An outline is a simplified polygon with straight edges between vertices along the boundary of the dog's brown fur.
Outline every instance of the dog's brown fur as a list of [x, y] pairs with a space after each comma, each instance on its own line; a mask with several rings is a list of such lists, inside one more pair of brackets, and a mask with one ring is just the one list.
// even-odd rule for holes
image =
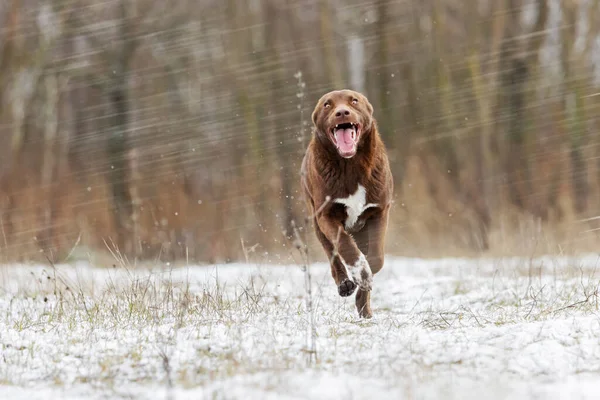
[[[316, 234], [330, 261], [332, 274], [341, 296], [350, 296], [358, 285], [356, 304], [359, 315], [366, 318], [371, 318], [370, 293], [372, 285], [372, 275], [381, 270], [384, 260], [384, 243], [393, 192], [393, 182], [386, 150], [373, 117], [373, 108], [364, 95], [350, 90], [340, 90], [325, 94], [318, 102], [312, 115], [314, 126], [313, 135], [302, 163], [301, 182], [307, 206], [315, 225]], [[354, 122], [361, 126], [355, 155], [345, 159], [338, 150], [331, 133], [337, 123]], [[364, 204], [377, 203], [369, 208], [357, 207], [359, 218], [353, 226], [345, 226], [352, 210], [335, 200], [348, 198], [359, 192], [360, 184], [366, 191]]]

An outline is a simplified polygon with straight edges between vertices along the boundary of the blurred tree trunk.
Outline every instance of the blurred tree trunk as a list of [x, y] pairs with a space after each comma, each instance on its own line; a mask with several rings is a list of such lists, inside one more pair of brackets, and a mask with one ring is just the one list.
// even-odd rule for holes
[[[17, 32], [17, 27], [19, 16], [19, 6], [20, 2], [17, 0], [12, 0], [9, 7], [7, 7], [5, 19], [2, 23], [3, 28], [2, 36], [0, 39], [0, 85], [1, 93], [4, 95], [10, 76], [7, 72], [13, 59], [15, 52], [15, 43]], [[4, 112], [5, 107], [1, 107], [0, 114]], [[5, 101], [6, 99], [0, 97], [0, 100]]]
[[26, 48], [25, 35], [19, 34], [18, 27], [23, 17], [20, 7], [21, 1], [15, 0], [11, 3], [6, 31], [6, 39], [1, 61], [0, 87], [3, 91], [3, 96], [11, 96], [3, 101], [9, 103], [2, 107], [1, 115], [5, 108], [11, 111], [12, 138], [11, 147], [13, 165], [18, 165], [25, 140], [25, 126], [27, 122], [27, 114], [31, 111], [29, 106], [42, 80], [42, 75], [49, 56], [49, 51], [53, 44], [54, 37], [42, 37], [34, 49]]
[[[529, 40], [525, 44], [525, 58], [530, 84], [525, 88], [527, 92], [525, 100], [529, 105], [536, 97], [536, 87], [541, 80], [542, 75], [540, 53], [543, 45], [547, 37], [547, 28], [550, 11], [549, 0], [536, 0], [537, 16], [532, 30], [527, 36]], [[548, 217], [550, 205], [538, 191], [546, 190], [551, 191], [540, 187], [533, 182], [527, 182], [529, 190], [528, 197], [529, 211], [534, 215], [542, 220], [546, 220]], [[530, 136], [534, 137], [530, 144], [535, 143], [535, 136], [540, 136], [535, 130]], [[526, 157], [534, 159], [537, 155], [528, 152]], [[536, 181], [540, 181], [536, 176], [536, 170], [530, 176]], [[532, 112], [528, 112], [527, 118], [530, 122], [533, 118]], [[530, 131], [536, 125], [531, 125]]]
[[492, 123], [490, 115], [490, 105], [488, 89], [483, 82], [480, 51], [481, 43], [476, 42], [483, 37], [480, 26], [480, 17], [477, 5], [478, 0], [469, 0], [467, 6], [466, 18], [468, 22], [467, 33], [469, 42], [467, 66], [470, 74], [472, 96], [478, 109], [478, 118], [480, 129], [479, 134], [470, 140], [471, 144], [471, 153], [474, 158], [474, 166], [473, 181], [467, 188], [466, 196], [478, 219], [479, 236], [482, 250], [487, 250], [489, 246], [488, 234], [491, 223], [491, 216], [488, 201], [489, 189], [486, 183], [487, 177], [491, 175], [489, 143], [490, 129]]
[[507, 0], [506, 20], [499, 58], [499, 75], [498, 106], [500, 110], [501, 120], [500, 126], [505, 128], [505, 134], [507, 141], [504, 158], [504, 164], [510, 200], [516, 207], [539, 214], [539, 210], [532, 209], [530, 203], [531, 195], [530, 190], [532, 177], [527, 149], [528, 140], [526, 107], [528, 84], [538, 71], [539, 61], [539, 50], [545, 37], [544, 33], [549, 13], [549, 7], [546, 0], [537, 0], [537, 18], [532, 32], [528, 35], [529, 41], [522, 46], [519, 40], [520, 36], [520, 25], [522, 5], [519, 0]]
[[281, 189], [280, 194], [282, 202], [282, 216], [283, 232], [288, 239], [292, 239], [292, 223], [294, 219], [293, 204], [293, 186], [292, 179], [297, 178], [297, 172], [292, 170], [289, 158], [290, 148], [289, 142], [294, 143], [294, 136], [288, 128], [296, 126], [297, 120], [291, 125], [286, 124], [284, 111], [277, 108], [287, 104], [286, 100], [286, 69], [280, 57], [277, 38], [281, 37], [281, 31], [277, 22], [282, 18], [274, 0], [264, 0], [265, 10], [265, 34], [267, 55], [272, 64], [274, 72], [270, 84], [270, 99], [269, 104], [273, 106], [271, 119], [273, 132], [277, 141], [275, 150], [279, 165]]
[[[386, 144], [395, 149], [397, 147], [395, 144], [395, 132], [392, 115], [394, 111], [390, 105], [390, 74], [388, 68], [389, 61], [388, 32], [390, 28], [389, 7], [389, 0], [377, 0], [376, 6], [377, 20], [375, 24], [375, 34], [377, 46], [376, 52], [376, 57], [378, 68], [378, 80], [377, 84], [378, 102], [378, 113], [377, 118], [381, 134]], [[394, 166], [401, 165], [401, 160], [395, 160]], [[401, 171], [393, 171], [401, 174]], [[401, 179], [401, 175], [397, 177]]]
[[[574, 50], [577, 30], [578, 3], [571, 0], [561, 0], [562, 27], [561, 32], [561, 64], [563, 75], [562, 93], [563, 97], [563, 108], [565, 128], [569, 139], [571, 167], [571, 181], [575, 212], [580, 213], [585, 211], [587, 207], [589, 190], [587, 165], [583, 153], [586, 129], [585, 124], [586, 118], [584, 100], [581, 85], [585, 83], [584, 69], [579, 69]], [[593, 30], [592, 25], [587, 28]]]
[[362, 93], [365, 93], [365, 73], [366, 75], [365, 66], [365, 42], [362, 36], [354, 35], [347, 39], [349, 75], [349, 80], [350, 88]]
[[336, 54], [336, 50], [334, 32], [332, 28], [336, 26], [336, 15], [332, 14], [330, 8], [330, 1], [324, 0], [319, 0], [319, 15], [321, 34], [323, 41], [323, 48], [325, 59], [326, 70], [328, 71], [329, 84], [331, 85], [331, 90], [338, 90], [344, 88], [343, 71], [341, 67], [342, 64], [338, 62], [338, 58]]
[[17, 50], [17, 33], [20, 10], [19, 6], [20, 1], [16, 0], [12, 0], [9, 7], [7, 7], [5, 21], [1, 21], [3, 28], [3, 32], [0, 30], [2, 46], [0, 49], [0, 117], [10, 120], [14, 127], [10, 130], [11, 138], [11, 146], [4, 152], [0, 166], [0, 172], [4, 172], [10, 170], [10, 164], [12, 160], [12, 151], [15, 146], [15, 142], [21, 142], [21, 134], [20, 127], [14, 117], [15, 111], [15, 99], [9, 97], [12, 82], [15, 78], [13, 67]]
[[[267, 144], [265, 137], [265, 129], [261, 124], [261, 120], [269, 106], [269, 96], [261, 90], [257, 90], [254, 80], [247, 76], [241, 76], [237, 81], [238, 96], [248, 133], [249, 149], [252, 168], [250, 181], [254, 183], [254, 191], [252, 195], [252, 201], [255, 212], [255, 220], [260, 221], [258, 228], [259, 236], [254, 238], [257, 242], [267, 240], [265, 234], [265, 221], [270, 220], [267, 211], [269, 194], [266, 188], [266, 182], [269, 175], [268, 169]], [[243, 54], [248, 55], [239, 62], [251, 65], [251, 70], [258, 76], [266, 76], [267, 72], [263, 60], [264, 49], [258, 52], [250, 52], [256, 39], [257, 33], [254, 28], [247, 32], [240, 32], [237, 38], [240, 48], [246, 49]], [[242, 25], [248, 27], [256, 25], [258, 19], [247, 3], [245, 8], [241, 14]], [[236, 0], [231, 0], [231, 7], [238, 7]]]
[[456, 193], [460, 192], [459, 172], [460, 168], [459, 158], [454, 137], [457, 127], [454, 123], [454, 109], [452, 97], [453, 89], [451, 75], [446, 63], [450, 57], [445, 50], [446, 29], [445, 12], [443, 8], [444, 3], [440, 0], [434, 0], [432, 14], [433, 29], [432, 34], [433, 50], [435, 57], [432, 61], [434, 66], [435, 98], [434, 102], [437, 106], [436, 121], [436, 128], [432, 144], [435, 153], [442, 166], [443, 170], [449, 178]]
[[519, 56], [518, 41], [521, 9], [516, 0], [506, 0], [506, 20], [499, 58], [499, 76], [498, 104], [501, 117], [501, 125], [504, 130], [503, 134], [507, 139], [507, 147], [504, 152], [503, 161], [510, 201], [519, 208], [525, 209], [525, 186], [529, 180], [528, 172], [528, 161], [523, 149], [525, 122], [523, 113], [525, 91], [524, 87], [526, 83], [528, 73], [526, 64]]
[[[597, 98], [593, 96], [597, 93], [597, 88], [594, 83], [593, 68], [595, 56], [594, 48], [600, 33], [600, 0], [593, 0], [587, 13], [587, 21], [588, 31], [585, 38], [584, 47], [579, 59], [579, 64], [584, 70], [588, 72], [586, 88], [588, 92], [585, 105], [586, 115], [590, 120], [585, 122], [591, 126], [585, 127], [592, 131], [596, 130], [596, 125], [597, 121], [591, 116], [598, 115], [598, 107]], [[600, 185], [600, 157], [598, 157], [596, 164], [596, 174], [595, 172], [596, 183]], [[600, 193], [596, 192], [596, 210], [600, 203]], [[600, 146], [595, 145], [600, 151]], [[591, 134], [590, 138], [595, 138]]]
[[57, 160], [55, 156], [57, 148], [58, 123], [59, 97], [58, 79], [56, 75], [52, 73], [47, 73], [44, 79], [44, 98], [45, 102], [42, 169], [40, 170], [42, 190], [45, 194], [40, 205], [41, 221], [38, 242], [49, 258], [50, 257], [54, 258], [57, 248], [52, 246], [53, 238], [53, 228], [55, 209], [55, 203], [56, 195], [54, 187], [57, 171]]
[[128, 154], [131, 149], [128, 135], [130, 130], [130, 107], [129, 84], [130, 67], [129, 62], [136, 45], [130, 26], [130, 12], [127, 0], [120, 0], [118, 7], [118, 35], [119, 45], [112, 61], [113, 73], [112, 81], [108, 90], [109, 100], [112, 106], [114, 115], [111, 121], [112, 127], [107, 149], [110, 163], [109, 177], [114, 207], [114, 222], [118, 232], [116, 244], [120, 250], [127, 253], [133, 250], [129, 234], [131, 228], [133, 209], [130, 192], [128, 187], [129, 175], [129, 169]]
[[[405, 151], [407, 158], [413, 148], [413, 140], [422, 138], [425, 134], [425, 113], [422, 107], [422, 97], [419, 92], [423, 61], [423, 53], [412, 50], [409, 52], [410, 60], [403, 64], [402, 70], [403, 86], [406, 87], [406, 95], [407, 109], [403, 119], [405, 121], [409, 121], [405, 128], [408, 132], [408, 145]], [[423, 41], [424, 34], [419, 24], [420, 20], [419, 10], [416, 3], [412, 3], [409, 10], [411, 17], [411, 21], [409, 33], [406, 41], [408, 45], [415, 42]]]

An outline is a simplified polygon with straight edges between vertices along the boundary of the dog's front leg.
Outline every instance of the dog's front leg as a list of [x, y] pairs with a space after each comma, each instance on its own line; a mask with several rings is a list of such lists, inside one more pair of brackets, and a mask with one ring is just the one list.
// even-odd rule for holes
[[332, 276], [338, 288], [338, 292], [340, 296], [345, 297], [350, 296], [356, 288], [356, 283], [351, 279], [346, 267], [342, 262], [340, 257], [336, 255], [334, 247], [332, 243], [327, 238], [320, 229], [315, 220], [315, 229], [317, 237], [325, 251], [330, 262]]
[[326, 215], [318, 216], [317, 223], [318, 227], [322, 233], [333, 246], [335, 255], [337, 254], [346, 270], [348, 276], [364, 291], [370, 291], [372, 287], [372, 273], [365, 255], [360, 251], [353, 238], [344, 230], [341, 222], [333, 219]]

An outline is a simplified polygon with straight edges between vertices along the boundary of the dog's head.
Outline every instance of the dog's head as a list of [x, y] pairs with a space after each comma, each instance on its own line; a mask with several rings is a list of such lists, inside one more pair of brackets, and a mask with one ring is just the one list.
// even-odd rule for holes
[[342, 158], [352, 158], [357, 152], [365, 138], [372, 133], [373, 123], [373, 108], [365, 96], [357, 92], [349, 90], [339, 90], [330, 92], [322, 96], [318, 102], [312, 114], [312, 118], [315, 128], [315, 133], [322, 143], [332, 146]]

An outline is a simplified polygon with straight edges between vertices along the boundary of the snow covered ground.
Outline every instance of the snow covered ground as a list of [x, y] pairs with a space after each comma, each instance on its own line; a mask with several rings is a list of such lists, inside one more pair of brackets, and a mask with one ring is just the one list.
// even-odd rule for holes
[[84, 264], [55, 266], [0, 266], [0, 399], [102, 399], [106, 398], [177, 399], [582, 399], [600, 398], [600, 321], [598, 308], [599, 256], [591, 255], [577, 258], [503, 259], [456, 259], [424, 260], [399, 258], [389, 259], [383, 271], [376, 276], [372, 301], [375, 318], [367, 321], [358, 319], [352, 299], [339, 298], [325, 264], [312, 265], [318, 360], [309, 365], [306, 345], [310, 318], [305, 311], [303, 274], [299, 266], [220, 265], [158, 269], [94, 268]]

